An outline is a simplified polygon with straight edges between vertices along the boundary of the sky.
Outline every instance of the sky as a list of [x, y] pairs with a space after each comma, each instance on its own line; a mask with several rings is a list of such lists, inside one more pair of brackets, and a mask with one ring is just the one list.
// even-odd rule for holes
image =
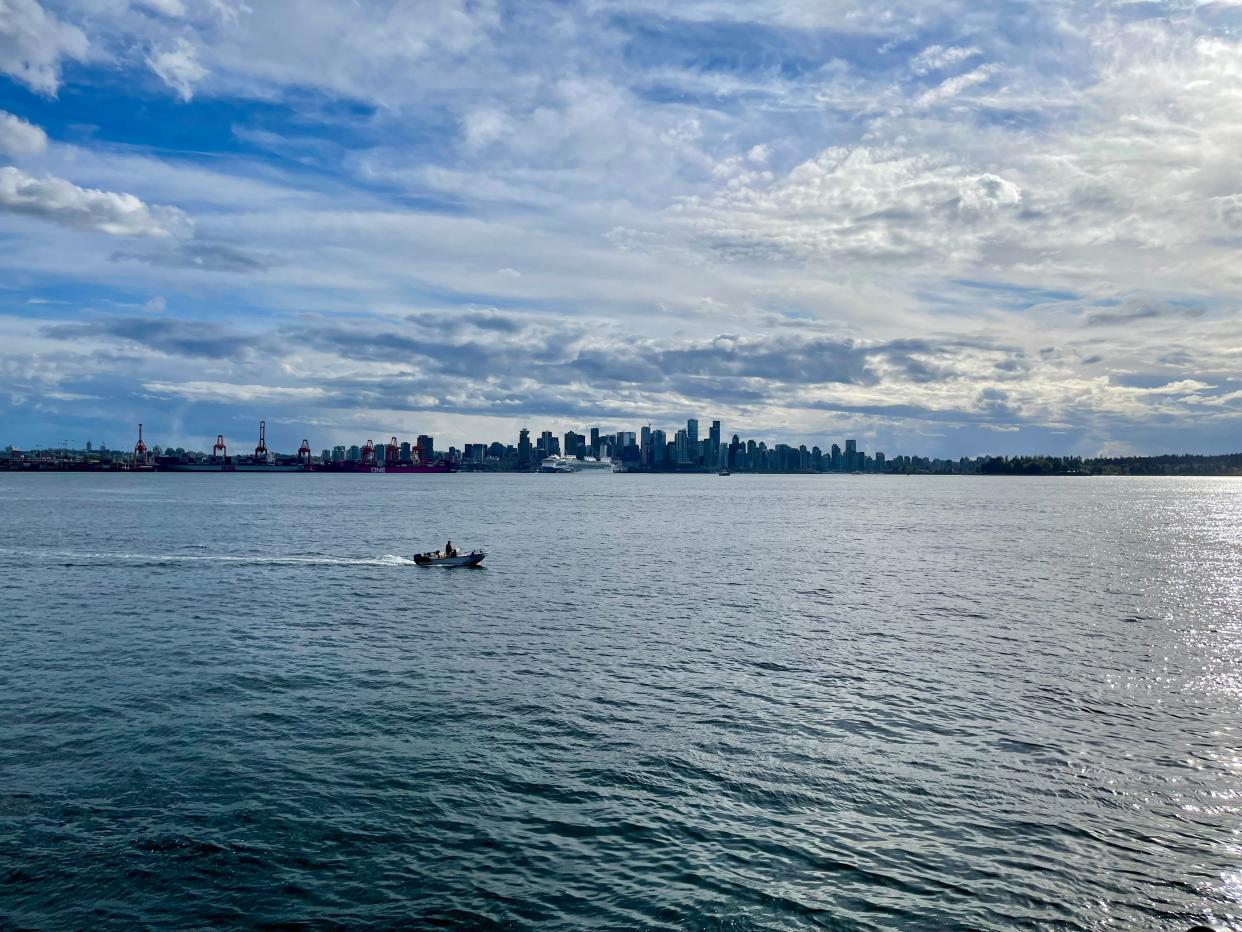
[[132, 445], [141, 420], [148, 443], [208, 449], [218, 432], [244, 449], [267, 419], [269, 446], [284, 451], [431, 433], [438, 446], [515, 439], [518, 429], [678, 427], [689, 416], [723, 420], [725, 434], [823, 446], [849, 437], [891, 455], [1208, 453], [1242, 450], [1242, 2], [989, 2], [877, 0], [559, 0], [387, 0], [0, 0], [0, 445]]

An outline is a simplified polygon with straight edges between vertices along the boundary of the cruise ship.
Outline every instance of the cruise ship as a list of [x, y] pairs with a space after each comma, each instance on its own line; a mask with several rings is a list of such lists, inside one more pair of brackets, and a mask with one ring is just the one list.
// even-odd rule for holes
[[566, 474], [578, 472], [578, 470], [575, 465], [577, 461], [554, 455], [546, 458], [542, 461], [538, 469], [538, 473]]

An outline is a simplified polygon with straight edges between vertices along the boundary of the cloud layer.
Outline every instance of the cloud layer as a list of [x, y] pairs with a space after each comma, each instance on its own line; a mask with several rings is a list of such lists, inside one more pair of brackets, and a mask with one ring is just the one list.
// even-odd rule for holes
[[0, 210], [31, 216], [77, 229], [97, 231], [116, 236], [139, 236], [166, 237], [186, 235], [191, 230], [191, 221], [178, 208], [147, 205], [134, 195], [83, 188], [63, 179], [50, 176], [33, 176], [9, 165], [0, 169]]
[[[271, 412], [340, 440], [365, 426], [433, 424], [459, 442], [529, 421], [562, 427], [713, 415], [773, 436], [822, 442], [848, 431], [892, 451], [955, 453], [1231, 448], [1242, 418], [1237, 401], [1242, 193], [1235, 162], [1242, 140], [1242, 10], [1231, 4], [1006, 4], [890, 2], [616, 4], [305, 0], [294, 18], [278, 5], [221, 0], [117, 0], [88, 4], [0, 0], [0, 70], [8, 80], [0, 124], [0, 236], [11, 245], [0, 266], [16, 286], [1, 309], [9, 356], [0, 390], [22, 432], [57, 418], [119, 424], [164, 401], [182, 406], [178, 431], [207, 433], [226, 407]], [[37, 402], [41, 392], [107, 399], [104, 404]]]

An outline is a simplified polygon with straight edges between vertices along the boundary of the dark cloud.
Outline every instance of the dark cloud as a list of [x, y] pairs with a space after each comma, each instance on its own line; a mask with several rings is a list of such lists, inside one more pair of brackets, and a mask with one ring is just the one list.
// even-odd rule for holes
[[1200, 362], [1191, 351], [1183, 347], [1174, 347], [1155, 358], [1159, 364], [1182, 368], [1195, 368]]
[[126, 252], [116, 252], [111, 257], [113, 261], [133, 260], [156, 266], [175, 268], [187, 268], [221, 272], [244, 273], [262, 272], [278, 264], [274, 257], [246, 251], [230, 245], [198, 241], [192, 241], [166, 250], [140, 253]]
[[[686, 405], [702, 411], [723, 405], [735, 412], [759, 412], [773, 404], [845, 413], [984, 423], [1014, 418], [1007, 392], [996, 389], [979, 393], [963, 412], [925, 411], [902, 401], [901, 385], [1011, 377], [1029, 364], [1019, 351], [978, 341], [940, 341], [918, 338], [872, 344], [829, 335], [813, 324], [750, 337], [728, 334], [701, 340], [641, 339], [612, 327], [565, 317], [526, 315], [490, 310], [465, 310], [439, 314], [417, 314], [398, 321], [319, 319], [310, 326], [289, 325], [256, 336], [221, 325], [164, 318], [114, 318], [46, 326], [44, 334], [67, 341], [114, 341], [180, 357], [273, 362], [310, 350], [353, 362], [341, 376], [314, 382], [326, 394], [315, 403], [328, 409], [427, 410], [466, 415], [632, 420], [636, 417], [672, 423], [685, 416]], [[839, 405], [822, 401], [825, 385], [880, 387], [893, 385], [893, 404]], [[382, 378], [365, 375], [371, 363], [386, 363]], [[806, 389], [815, 389], [816, 403], [805, 401]]]
[[503, 386], [528, 378], [550, 386], [584, 384], [611, 391], [672, 392], [682, 397], [736, 404], [761, 404], [775, 385], [794, 386], [841, 384], [874, 386], [886, 379], [932, 384], [976, 376], [979, 365], [965, 365], [965, 360], [984, 354], [994, 377], [1016, 378], [1029, 369], [1029, 361], [1017, 350], [978, 342], [908, 339], [876, 344], [829, 336], [809, 325], [799, 330], [784, 328], [774, 335], [749, 336], [723, 335], [699, 341], [642, 339], [608, 328], [595, 328], [574, 319], [463, 311], [450, 314], [408, 316], [400, 328], [332, 323], [282, 331], [281, 343], [368, 362], [406, 363], [419, 374], [473, 381], [488, 378]]
[[1115, 309], [1106, 310], [1092, 309], [1084, 316], [1087, 327], [1116, 326], [1123, 325], [1146, 319], [1194, 319], [1204, 316], [1205, 308], [1167, 303], [1126, 303]]
[[273, 347], [269, 337], [249, 335], [218, 325], [204, 322], [128, 317], [46, 326], [40, 332], [52, 338], [71, 341], [110, 339], [133, 343], [167, 354], [197, 358], [241, 360], [257, 352], [271, 351]]

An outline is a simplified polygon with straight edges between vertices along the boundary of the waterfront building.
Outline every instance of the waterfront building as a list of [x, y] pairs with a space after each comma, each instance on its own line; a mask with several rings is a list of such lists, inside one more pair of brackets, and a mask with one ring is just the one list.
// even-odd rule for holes
[[707, 464], [713, 467], [720, 465], [721, 431], [721, 424], [720, 420], [712, 420], [709, 432], [709, 439], [710, 443]]
[[420, 450], [424, 462], [433, 462], [436, 458], [434, 448], [434, 441], [433, 437], [425, 435], [418, 435], [416, 445]]
[[531, 465], [533, 452], [530, 440], [530, 431], [526, 428], [522, 428], [519, 433], [519, 440], [517, 448], [517, 463], [519, 468]]

